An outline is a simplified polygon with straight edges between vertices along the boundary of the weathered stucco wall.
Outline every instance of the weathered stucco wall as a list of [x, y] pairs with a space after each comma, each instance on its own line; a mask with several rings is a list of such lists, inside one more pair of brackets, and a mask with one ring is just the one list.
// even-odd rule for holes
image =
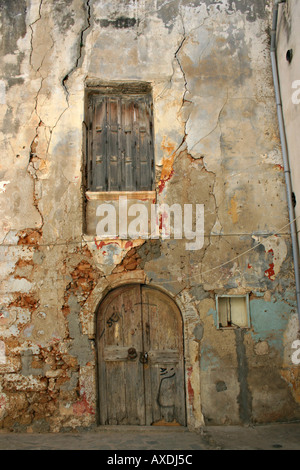
[[[112, 288], [131, 282], [151, 284], [167, 292], [181, 309], [184, 325], [187, 418], [189, 427], [196, 428], [204, 424], [229, 424], [300, 419], [299, 368], [291, 362], [292, 344], [297, 337], [298, 324], [284, 179], [269, 56], [269, 35], [271, 7], [268, 1], [155, 0], [112, 2], [101, 0], [18, 0], [1, 2], [1, 75], [0, 88], [1, 110], [1, 228], [1, 295], [0, 336], [3, 354], [0, 366], [0, 415], [2, 428], [14, 430], [61, 430], [97, 424], [97, 385], [95, 342], [95, 312], [104, 295]], [[185, 240], [100, 240], [84, 234], [85, 190], [83, 186], [84, 110], [85, 83], [91, 81], [149, 81], [153, 90], [156, 176], [156, 199], [158, 203], [205, 204], [205, 235], [203, 248], [192, 251], [186, 250]], [[215, 294], [250, 294], [251, 328], [217, 330]]]

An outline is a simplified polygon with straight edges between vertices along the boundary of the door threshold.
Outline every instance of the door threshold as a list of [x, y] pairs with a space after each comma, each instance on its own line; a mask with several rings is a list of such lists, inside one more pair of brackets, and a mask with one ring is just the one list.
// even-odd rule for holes
[[185, 426], [176, 426], [172, 425], [168, 426], [152, 425], [147, 426], [133, 425], [98, 425], [96, 430], [100, 432], [104, 431], [123, 432], [158, 432], [156, 433], [163, 432], [189, 432], [188, 428]]

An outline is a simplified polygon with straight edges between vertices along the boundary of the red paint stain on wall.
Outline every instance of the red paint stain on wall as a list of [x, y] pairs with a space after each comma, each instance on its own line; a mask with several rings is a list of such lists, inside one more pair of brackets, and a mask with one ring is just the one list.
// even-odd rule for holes
[[101, 241], [99, 244], [95, 238], [95, 242], [97, 249], [101, 249], [105, 244], [105, 242]]
[[275, 274], [274, 267], [274, 263], [269, 264], [270, 268], [265, 271], [265, 276], [266, 276], [271, 280], [273, 281], [274, 279]]
[[275, 167], [277, 170], [282, 171], [284, 170], [284, 167], [282, 165], [278, 164], [276, 164]]
[[[268, 268], [265, 272], [265, 276], [267, 276], [270, 280], [274, 281], [275, 279], [274, 263], [270, 263], [269, 266], [269, 270]], [[270, 253], [275, 260], [277, 258], [274, 258], [274, 252], [272, 248], [270, 249], [269, 249], [267, 253]]]
[[[103, 248], [103, 246], [105, 246], [113, 244], [118, 244], [115, 242], [105, 242], [103, 241], [97, 242], [96, 238], [95, 240], [94, 238], [95, 244], [98, 250]], [[103, 252], [104, 255], [107, 252]]]

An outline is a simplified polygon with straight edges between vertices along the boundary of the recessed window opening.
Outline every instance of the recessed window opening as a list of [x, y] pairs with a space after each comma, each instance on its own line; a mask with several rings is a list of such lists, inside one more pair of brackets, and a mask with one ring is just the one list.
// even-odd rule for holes
[[216, 296], [217, 314], [217, 328], [221, 329], [224, 328], [246, 328], [250, 327], [249, 295], [239, 296], [220, 295]]

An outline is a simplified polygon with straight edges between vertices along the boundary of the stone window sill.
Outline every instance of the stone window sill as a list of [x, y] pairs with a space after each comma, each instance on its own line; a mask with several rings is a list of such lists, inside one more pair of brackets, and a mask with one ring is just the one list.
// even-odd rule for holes
[[87, 200], [96, 200], [100, 201], [117, 200], [121, 197], [127, 197], [127, 199], [142, 200], [147, 201], [151, 201], [155, 202], [156, 198], [156, 191], [105, 191], [101, 192], [93, 191], [86, 191], [86, 196]]

